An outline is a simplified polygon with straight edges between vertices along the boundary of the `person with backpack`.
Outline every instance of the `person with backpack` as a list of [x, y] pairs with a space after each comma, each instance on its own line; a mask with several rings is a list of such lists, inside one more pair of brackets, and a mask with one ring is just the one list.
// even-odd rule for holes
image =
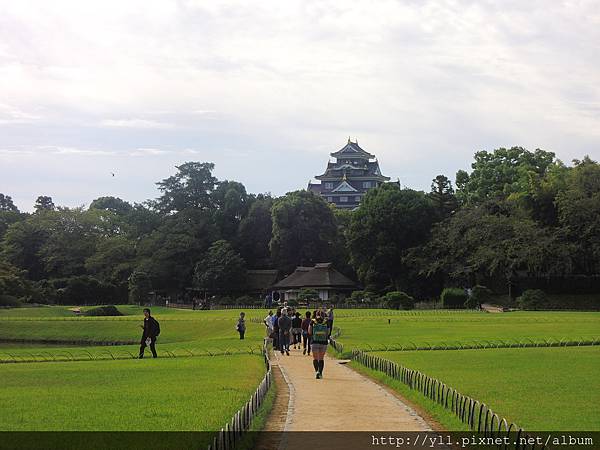
[[144, 316], [144, 324], [139, 326], [143, 328], [143, 331], [139, 354], [139, 359], [143, 359], [144, 355], [145, 348], [149, 346], [153, 356], [153, 358], [157, 358], [157, 355], [155, 346], [156, 340], [160, 333], [160, 326], [158, 321], [153, 317], [151, 315], [150, 309], [146, 308], [143, 310]]
[[309, 328], [309, 334], [312, 338], [313, 364], [316, 374], [316, 379], [323, 379], [324, 359], [328, 344], [329, 331], [327, 325], [324, 321], [323, 315], [321, 311], [317, 311], [316, 321], [312, 322]]

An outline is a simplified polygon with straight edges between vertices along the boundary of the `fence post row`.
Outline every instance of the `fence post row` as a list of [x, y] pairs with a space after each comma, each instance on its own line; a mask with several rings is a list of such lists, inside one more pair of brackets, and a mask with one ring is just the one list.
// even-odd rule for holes
[[207, 450], [232, 450], [240, 442], [243, 435], [248, 430], [255, 415], [262, 404], [272, 384], [272, 367], [269, 359], [267, 346], [264, 344], [262, 349], [266, 370], [266, 372], [261, 382], [248, 401], [233, 415], [231, 419], [217, 434], [213, 439], [213, 443], [208, 445]]
[[[529, 448], [534, 449], [538, 448], [542, 449], [546, 446], [526, 446], [520, 443], [521, 436], [528, 436], [522, 428], [513, 423], [509, 423], [506, 418], [498, 416], [484, 403], [463, 394], [439, 380], [426, 375], [420, 372], [403, 366], [391, 361], [358, 349], [353, 349], [351, 353], [351, 359], [358, 362], [368, 368], [380, 371], [393, 378], [399, 380], [410, 388], [416, 390], [453, 413], [472, 430], [482, 433], [487, 437], [499, 437], [508, 436], [511, 432], [516, 434], [514, 449]], [[332, 344], [337, 350], [336, 345], [342, 345], [333, 341]]]

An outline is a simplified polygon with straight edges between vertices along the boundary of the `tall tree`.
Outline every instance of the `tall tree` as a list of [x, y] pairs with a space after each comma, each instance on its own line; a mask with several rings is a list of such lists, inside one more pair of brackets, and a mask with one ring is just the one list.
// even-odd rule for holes
[[335, 253], [334, 246], [337, 236], [337, 228], [335, 218], [332, 210], [322, 198], [308, 191], [303, 190], [289, 193], [275, 201], [272, 208], [273, 235], [270, 244], [270, 248], [273, 261], [277, 268], [287, 273], [291, 273], [298, 265], [312, 265], [319, 262], [326, 262], [331, 261]]
[[177, 170], [176, 174], [157, 183], [158, 189], [163, 193], [154, 203], [155, 208], [163, 214], [170, 214], [176, 212], [182, 211], [188, 208], [209, 209], [212, 205], [211, 195], [215, 188], [217, 180], [212, 174], [215, 165], [211, 163], [187, 162], [179, 166], [176, 166]]
[[229, 240], [234, 239], [241, 220], [247, 214], [251, 199], [242, 183], [227, 180], [218, 183], [216, 188], [211, 195], [211, 201], [215, 209], [215, 221], [221, 232], [221, 236], [225, 239]]
[[445, 175], [438, 175], [432, 180], [430, 197], [434, 207], [437, 211], [440, 219], [448, 217], [451, 213], [455, 211], [458, 206], [458, 204], [451, 181]]
[[117, 214], [123, 215], [130, 212], [133, 208], [131, 204], [117, 197], [109, 196], [103, 196], [105, 197], [100, 197], [92, 201], [88, 209], [94, 209], [111, 211]]
[[471, 175], [462, 170], [457, 173], [456, 184], [458, 188], [457, 196], [465, 204], [477, 204], [489, 200], [505, 199], [512, 194], [522, 192], [526, 190], [531, 177], [543, 177], [547, 170], [554, 162], [555, 154], [538, 149], [532, 152], [520, 147], [513, 147], [509, 149], [503, 148], [496, 149], [492, 152], [480, 151], [475, 153]]
[[38, 196], [34, 205], [34, 208], [36, 212], [45, 211], [51, 211], [55, 210], [55, 206], [51, 197], [47, 196]]
[[348, 240], [352, 264], [363, 283], [379, 289], [386, 289], [406, 291], [408, 281], [404, 278], [408, 271], [404, 261], [409, 249], [421, 244], [428, 238], [431, 226], [435, 218], [435, 212], [430, 201], [424, 193], [408, 189], [400, 189], [396, 184], [385, 184], [366, 193], [359, 208], [353, 213], [348, 233]]
[[237, 247], [241, 255], [248, 265], [248, 267], [256, 269], [272, 267], [269, 245], [272, 235], [272, 224], [271, 209], [274, 201], [271, 197], [259, 195], [257, 199], [253, 202], [246, 217], [241, 220], [238, 232], [238, 242]]
[[2, 211], [19, 212], [11, 197], [2, 193], [0, 193], [0, 211]]
[[230, 243], [224, 240], [218, 240], [212, 244], [206, 253], [199, 261], [196, 265], [194, 271], [194, 281], [196, 286], [214, 293], [219, 292], [236, 292], [242, 290], [244, 286], [246, 278], [246, 267], [245, 262], [241, 256], [235, 251]]

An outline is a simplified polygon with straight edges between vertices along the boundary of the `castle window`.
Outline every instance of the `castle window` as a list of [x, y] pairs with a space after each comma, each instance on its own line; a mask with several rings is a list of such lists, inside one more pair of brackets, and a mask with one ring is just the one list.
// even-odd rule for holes
[[346, 196], [341, 196], [340, 198], [340, 202], [348, 202], [348, 197]]
[[333, 203], [333, 197], [329, 196], [328, 195], [327, 200], [328, 202]]
[[329, 182], [326, 182], [325, 185], [325, 189], [329, 190], [333, 188], [333, 183]]
[[364, 182], [363, 183], [363, 187], [366, 188], [371, 188], [371, 183], [370, 181], [366, 181]]
[[360, 202], [361, 198], [360, 196], [355, 196], [355, 202]]

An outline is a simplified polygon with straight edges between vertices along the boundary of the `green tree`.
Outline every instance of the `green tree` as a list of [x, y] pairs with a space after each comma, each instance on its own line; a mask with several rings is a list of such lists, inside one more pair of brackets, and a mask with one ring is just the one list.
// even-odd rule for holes
[[259, 196], [252, 204], [246, 217], [241, 220], [237, 236], [239, 252], [250, 268], [257, 269], [272, 267], [269, 245], [272, 235], [272, 223], [271, 210], [273, 203], [273, 198], [266, 196]]
[[220, 231], [221, 235], [224, 239], [231, 240], [235, 238], [241, 221], [247, 214], [251, 199], [247, 193], [244, 185], [237, 181], [226, 181], [218, 182], [216, 189], [211, 193], [211, 201], [214, 206], [215, 221]]
[[150, 234], [141, 238], [137, 246], [137, 251], [140, 262], [139, 269], [148, 273], [155, 289], [170, 292], [178, 292], [191, 285], [194, 267], [199, 258], [218, 237], [218, 231], [209, 212], [193, 209], [189, 209], [164, 218], [162, 224]]
[[0, 211], [19, 212], [11, 197], [2, 193], [0, 193]]
[[18, 268], [27, 271], [28, 278], [35, 281], [43, 279], [47, 277], [44, 261], [40, 253], [47, 241], [51, 231], [45, 224], [36, 218], [30, 216], [25, 220], [19, 221], [11, 224], [7, 229], [2, 242], [2, 255], [4, 259]]
[[45, 211], [51, 211], [55, 210], [55, 206], [51, 197], [47, 196], [38, 196], [35, 203], [34, 208], [36, 212]]
[[129, 283], [129, 303], [143, 305], [149, 298], [152, 287], [151, 279], [147, 273], [136, 269], [131, 275], [128, 281]]
[[353, 213], [348, 233], [348, 240], [352, 264], [364, 285], [371, 286], [376, 290], [390, 289], [397, 290], [404, 290], [411, 280], [406, 279], [409, 272], [404, 260], [411, 248], [419, 245], [427, 240], [435, 216], [435, 212], [431, 203], [424, 193], [408, 189], [400, 189], [397, 185], [385, 184], [366, 193], [360, 208]]
[[100, 197], [92, 201], [88, 209], [94, 209], [111, 211], [117, 214], [122, 215], [126, 214], [132, 211], [133, 208], [131, 204], [117, 197], [109, 196], [103, 196], [105, 197]]
[[304, 190], [289, 193], [275, 201], [272, 208], [273, 234], [270, 243], [270, 248], [273, 261], [278, 269], [290, 274], [298, 265], [314, 265], [315, 263], [331, 261], [335, 253], [334, 248], [337, 237], [337, 226], [333, 211], [321, 197]]
[[570, 242], [576, 246], [576, 256], [577, 272], [587, 274], [600, 274], [600, 165], [586, 156], [582, 161], [576, 161], [576, 165], [568, 173], [564, 189], [557, 194], [556, 202], [560, 224]]
[[440, 219], [448, 217], [451, 213], [455, 211], [458, 206], [458, 204], [451, 181], [445, 175], [438, 175], [432, 180], [430, 196], [433, 205], [437, 212]]
[[153, 206], [159, 211], [164, 214], [169, 214], [182, 211], [188, 208], [209, 209], [212, 205], [212, 200], [211, 195], [217, 184], [217, 180], [212, 174], [215, 165], [211, 163], [187, 162], [179, 166], [176, 166], [177, 170], [176, 174], [157, 183], [159, 191], [163, 194], [154, 202]]
[[538, 149], [532, 152], [520, 147], [513, 147], [509, 149], [503, 148], [496, 149], [492, 152], [480, 151], [475, 153], [475, 160], [471, 166], [473, 170], [470, 175], [461, 170], [457, 173], [456, 184], [458, 188], [457, 196], [464, 204], [477, 204], [489, 200], [505, 199], [512, 194], [526, 191], [531, 178], [542, 178], [550, 166], [554, 164], [555, 154]]
[[197, 263], [194, 270], [194, 279], [196, 287], [215, 293], [232, 292], [236, 292], [240, 291], [244, 288], [246, 279], [246, 267], [245, 262], [239, 254], [235, 251], [230, 243], [224, 240], [218, 240], [212, 244], [204, 256]]

